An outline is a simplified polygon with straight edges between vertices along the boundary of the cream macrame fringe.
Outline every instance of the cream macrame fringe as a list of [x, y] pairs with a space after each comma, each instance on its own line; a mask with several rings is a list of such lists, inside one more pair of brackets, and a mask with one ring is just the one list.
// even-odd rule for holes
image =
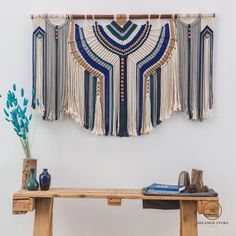
[[104, 134], [102, 126], [103, 126], [102, 121], [103, 120], [102, 117], [102, 109], [100, 100], [100, 96], [97, 96], [96, 99], [95, 117], [94, 120], [94, 127], [92, 131], [93, 134], [98, 135], [102, 135]]
[[136, 74], [133, 73], [136, 72], [136, 65], [133, 61], [128, 58], [127, 67], [128, 67], [127, 74], [127, 79], [128, 77], [127, 84], [127, 127], [129, 135], [136, 136], [137, 134], [136, 128], [137, 130], [136, 123], [136, 101], [137, 97], [136, 96], [137, 90], [136, 86], [137, 86], [136, 78]]
[[174, 50], [173, 50], [172, 54], [166, 64], [162, 66], [161, 71], [161, 101], [160, 116], [160, 120], [162, 121], [170, 118], [175, 111], [177, 111], [181, 110], [180, 100], [179, 87], [179, 80], [177, 70], [177, 51], [176, 46]]
[[151, 121], [151, 109], [150, 94], [148, 93], [146, 93], [145, 98], [144, 115], [143, 125], [142, 132], [144, 134], [146, 134], [152, 131], [153, 129], [153, 127]]
[[[160, 35], [161, 29], [161, 24], [159, 19], [158, 19], [153, 22], [151, 31], [148, 38], [142, 46], [136, 51], [131, 54], [127, 59], [127, 65], [128, 69], [127, 71], [127, 75], [129, 79], [127, 81], [127, 124], [128, 134], [132, 136], [137, 136], [137, 126], [136, 122], [137, 116], [137, 88], [138, 86], [136, 78], [137, 74], [136, 73], [136, 65], [140, 60], [146, 56], [153, 50]], [[143, 121], [142, 123], [142, 133], [145, 125]], [[145, 102], [147, 102], [146, 99]], [[150, 102], [150, 97], [149, 100]], [[147, 133], [149, 132], [148, 130]]]
[[68, 80], [68, 107], [67, 114], [73, 119], [81, 126], [85, 125], [84, 124], [84, 73], [85, 69], [81, 66], [73, 59], [73, 55], [69, 53], [68, 58], [69, 56], [68, 63], [68, 74], [67, 72]]

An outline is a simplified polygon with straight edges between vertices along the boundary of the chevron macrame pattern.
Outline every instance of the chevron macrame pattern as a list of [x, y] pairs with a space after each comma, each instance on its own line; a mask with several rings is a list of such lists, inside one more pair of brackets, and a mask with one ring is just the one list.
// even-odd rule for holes
[[[211, 18], [194, 17], [186, 19], [180, 15], [177, 19], [163, 20], [134, 21], [128, 20], [124, 26], [118, 25], [114, 20], [107, 23], [97, 21], [79, 20], [74, 20], [70, 17], [62, 19], [52, 19], [48, 17], [37, 17], [33, 19], [33, 88], [35, 92], [32, 101], [32, 106], [37, 108], [45, 120], [53, 121], [65, 117], [72, 117], [79, 125], [91, 130], [95, 135], [135, 136], [150, 133], [156, 125], [171, 117], [174, 112], [183, 111], [193, 120], [202, 120], [209, 117], [213, 106], [213, 39], [214, 35]], [[36, 102], [40, 105], [35, 106]]]

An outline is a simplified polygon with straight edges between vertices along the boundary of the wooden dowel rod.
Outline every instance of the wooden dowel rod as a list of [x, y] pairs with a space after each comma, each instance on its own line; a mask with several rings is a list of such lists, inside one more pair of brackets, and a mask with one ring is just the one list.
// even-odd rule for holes
[[[199, 16], [204, 17], [215, 17], [215, 13], [209, 14], [197, 14], [193, 13], [195, 14], [133, 14], [127, 15], [127, 18], [132, 19], [167, 19], [176, 18], [179, 16], [187, 18], [195, 17], [199, 15]], [[62, 15], [54, 14], [38, 14], [34, 15], [31, 15], [31, 18], [38, 17], [46, 17], [44, 16], [53, 17], [61, 17], [63, 18], [71, 16], [74, 19], [98, 19], [113, 19], [117, 17], [118, 16], [125, 16], [125, 14], [109, 15], [94, 15], [90, 14], [86, 15], [82, 14]]]
[[[128, 17], [126, 18], [133, 19], [159, 19], [159, 18], [163, 19], [167, 19], [176, 18], [179, 16], [181, 16], [181, 14], [131, 14], [126, 16]], [[115, 15], [72, 15], [73, 19], [113, 19], [117, 16]], [[195, 17], [199, 15], [203, 16], [204, 18], [205, 14], [183, 14], [183, 16], [187, 18], [191, 17]], [[215, 13], [211, 14], [206, 14], [206, 16], [213, 17], [215, 17]], [[122, 15], [121, 13], [120, 15]]]
[[177, 14], [152, 14], [148, 15], [150, 14], [145, 14], [141, 15], [129, 15], [129, 18], [132, 19], [150, 19], [148, 18], [153, 19], [167, 19], [176, 18], [177, 16]]
[[114, 15], [71, 15], [73, 19], [114, 19]]

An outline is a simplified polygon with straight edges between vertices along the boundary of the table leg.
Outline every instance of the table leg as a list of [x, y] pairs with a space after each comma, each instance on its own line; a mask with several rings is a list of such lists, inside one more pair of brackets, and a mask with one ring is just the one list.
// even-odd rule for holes
[[196, 236], [198, 235], [197, 218], [197, 201], [180, 201], [180, 236]]
[[33, 236], [53, 236], [53, 212], [53, 198], [37, 198], [36, 205], [35, 218], [34, 225]]

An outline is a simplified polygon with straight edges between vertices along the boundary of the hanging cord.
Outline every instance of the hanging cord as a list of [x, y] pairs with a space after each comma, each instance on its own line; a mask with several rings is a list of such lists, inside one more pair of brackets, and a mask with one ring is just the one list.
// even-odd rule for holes
[[[158, 24], [159, 23], [160, 25], [161, 15], [162, 14], [158, 14], [158, 18], [154, 19], [153, 24]], [[149, 17], [151, 21], [151, 14], [149, 14]]]
[[85, 18], [83, 23], [84, 27], [88, 22], [88, 15], [86, 13]]
[[95, 18], [93, 14], [92, 17], [92, 25], [95, 25]]
[[209, 14], [202, 14], [201, 18], [203, 19], [201, 20], [204, 20], [206, 25], [211, 25], [212, 23], [212, 16]]
[[129, 20], [129, 14], [126, 14], [126, 22], [130, 21]]

